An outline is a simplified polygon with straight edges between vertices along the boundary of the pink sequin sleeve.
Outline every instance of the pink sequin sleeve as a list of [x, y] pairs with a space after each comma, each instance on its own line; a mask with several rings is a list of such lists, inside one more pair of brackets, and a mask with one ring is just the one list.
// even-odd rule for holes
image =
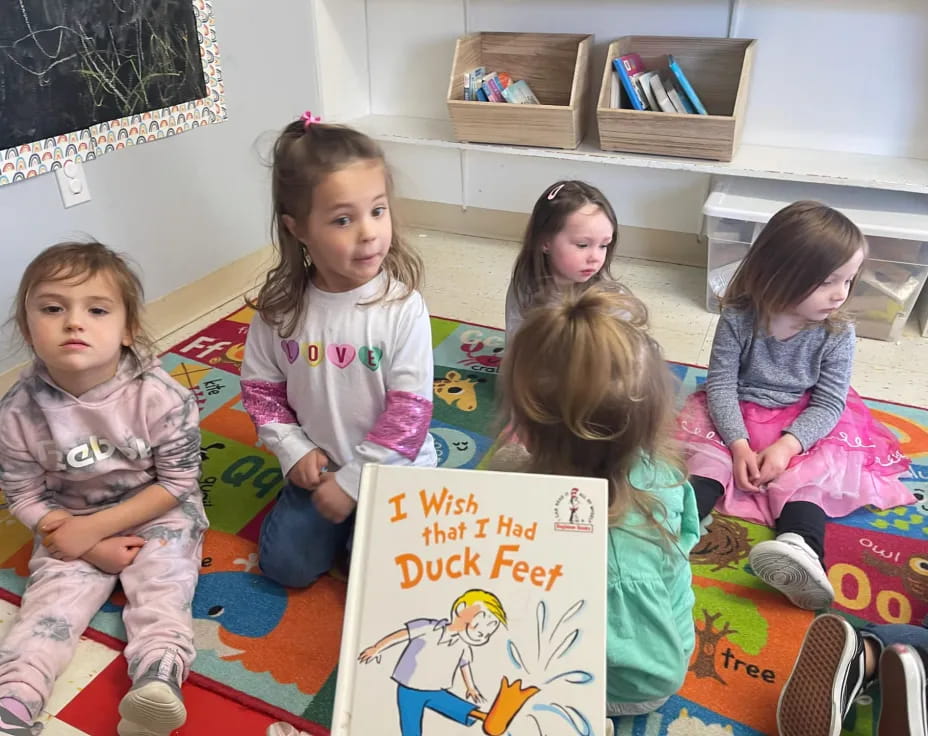
[[372, 430], [366, 436], [366, 440], [394, 451], [411, 461], [415, 460], [427, 436], [432, 414], [432, 402], [419, 395], [403, 391], [386, 391], [386, 408], [381, 414]]
[[286, 382], [273, 382], [261, 380], [242, 380], [241, 385], [242, 404], [257, 428], [269, 423], [297, 424], [297, 418], [287, 401]]

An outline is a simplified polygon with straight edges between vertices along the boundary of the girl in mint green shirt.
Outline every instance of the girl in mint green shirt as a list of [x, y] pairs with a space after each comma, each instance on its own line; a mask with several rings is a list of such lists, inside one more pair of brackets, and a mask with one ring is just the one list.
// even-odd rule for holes
[[571, 292], [531, 311], [507, 348], [501, 371], [504, 416], [511, 418], [507, 444], [494, 457], [491, 468], [605, 478], [609, 481], [610, 507], [607, 594], [607, 714], [632, 716], [658, 708], [682, 686], [694, 646], [692, 577], [688, 557], [700, 534], [694, 492], [672, 447], [674, 383], [656, 342], [645, 332], [644, 321], [627, 317], [647, 313], [634, 297], [610, 292], [593, 285], [581, 294]]

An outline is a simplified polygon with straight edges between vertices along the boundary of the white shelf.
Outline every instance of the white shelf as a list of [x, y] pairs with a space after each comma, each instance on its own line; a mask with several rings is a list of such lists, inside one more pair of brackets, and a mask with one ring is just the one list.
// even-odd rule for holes
[[804, 149], [749, 145], [741, 145], [734, 160], [728, 163], [691, 159], [601, 151], [589, 142], [583, 142], [577, 150], [457, 142], [454, 138], [452, 124], [446, 120], [397, 116], [372, 115], [345, 122], [379, 141], [487, 152], [496, 154], [537, 157], [642, 168], [687, 171], [699, 173], [827, 184], [928, 194], [928, 160]]

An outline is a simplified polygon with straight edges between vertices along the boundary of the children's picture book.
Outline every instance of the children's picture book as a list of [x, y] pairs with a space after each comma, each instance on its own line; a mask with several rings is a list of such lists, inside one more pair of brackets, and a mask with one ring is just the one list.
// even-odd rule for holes
[[643, 86], [642, 78], [646, 72], [640, 72], [631, 76], [632, 83], [638, 95], [639, 100], [642, 102], [645, 110], [651, 109], [644, 91]]
[[469, 470], [365, 465], [356, 520], [331, 736], [537, 736], [541, 734], [605, 735], [605, 603], [608, 509], [606, 480], [600, 479]]
[[503, 96], [507, 102], [518, 104], [541, 104], [525, 80], [518, 80], [503, 90]]
[[505, 102], [502, 92], [503, 88], [496, 72], [492, 72], [483, 77], [482, 86], [489, 100], [493, 102]]
[[684, 100], [691, 103], [694, 112], [703, 115], [707, 115], [708, 113], [680, 66], [675, 59], [673, 55], [668, 55], [667, 59], [669, 68], [675, 77], [677, 82], [682, 90]]
[[636, 75], [636, 81], [642, 89], [647, 101], [647, 106], [654, 111], [660, 111], [660, 107], [654, 95], [650, 80], [655, 76], [657, 76], [657, 72], [653, 71], [648, 71]]
[[632, 76], [645, 71], [644, 65], [639, 55], [635, 53], [630, 53], [613, 60], [613, 65], [621, 80], [631, 104], [634, 109], [639, 110], [646, 110], [644, 101], [641, 98], [632, 80]]
[[683, 113], [692, 112], [692, 108], [688, 111], [682, 97], [670, 79], [668, 78], [662, 81], [666, 90], [666, 93], [675, 109], [679, 113]]
[[477, 91], [480, 87], [483, 78], [486, 74], [486, 68], [481, 66], [465, 73], [464, 88], [464, 100], [477, 100]]
[[663, 112], [675, 113], [678, 111], [670, 99], [663, 85], [659, 74], [655, 74], [650, 80], [651, 87], [657, 102]]

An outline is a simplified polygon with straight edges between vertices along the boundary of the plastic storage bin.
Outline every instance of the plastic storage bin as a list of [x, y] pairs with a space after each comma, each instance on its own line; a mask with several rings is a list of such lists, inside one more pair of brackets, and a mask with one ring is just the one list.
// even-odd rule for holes
[[791, 202], [804, 199], [820, 200], [846, 214], [867, 236], [869, 252], [845, 308], [855, 317], [858, 335], [883, 340], [898, 340], [928, 276], [928, 199], [918, 194], [776, 181], [724, 178], [715, 182], [704, 207], [708, 245], [706, 304], [708, 311], [718, 311], [719, 300], [742, 258], [772, 215]]

